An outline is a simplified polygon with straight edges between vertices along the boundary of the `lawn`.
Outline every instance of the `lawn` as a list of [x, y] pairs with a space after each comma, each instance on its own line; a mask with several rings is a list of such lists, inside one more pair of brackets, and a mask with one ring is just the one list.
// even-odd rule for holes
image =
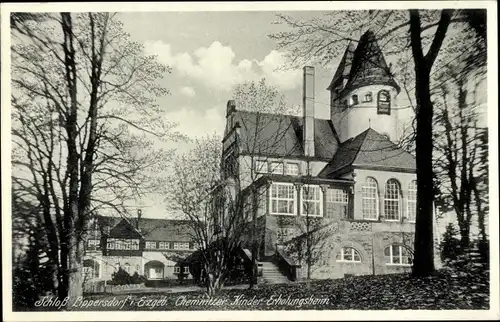
[[489, 277], [487, 272], [459, 272], [442, 269], [433, 277], [415, 279], [406, 274], [397, 274], [373, 276], [357, 276], [334, 280], [313, 281], [308, 284], [303, 282], [290, 284], [261, 285], [255, 290], [240, 289], [222, 290], [210, 300], [200, 292], [108, 295], [98, 295], [88, 296], [73, 306], [71, 310], [153, 310], [157, 311], [180, 310], [300, 310], [314, 309], [321, 310], [347, 310], [352, 309], [363, 310], [412, 309], [489, 309]]

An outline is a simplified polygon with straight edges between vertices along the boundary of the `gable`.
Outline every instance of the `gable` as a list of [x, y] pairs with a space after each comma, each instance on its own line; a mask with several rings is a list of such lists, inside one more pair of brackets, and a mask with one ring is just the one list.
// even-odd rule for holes
[[131, 238], [135, 239], [142, 238], [142, 236], [132, 225], [127, 219], [122, 219], [117, 225], [110, 230], [109, 237], [114, 238]]

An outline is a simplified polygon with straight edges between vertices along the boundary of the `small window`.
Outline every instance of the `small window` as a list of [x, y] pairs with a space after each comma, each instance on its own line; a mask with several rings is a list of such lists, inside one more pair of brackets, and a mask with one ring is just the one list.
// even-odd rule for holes
[[255, 162], [255, 169], [256, 173], [268, 173], [268, 166], [267, 161], [257, 160]]
[[274, 174], [284, 174], [284, 167], [283, 162], [271, 162], [271, 172]]
[[299, 175], [299, 165], [296, 163], [287, 163], [286, 166], [286, 174], [289, 175]]
[[337, 261], [346, 262], [361, 262], [361, 257], [358, 251], [355, 249], [351, 247], [345, 247], [341, 249], [341, 250], [337, 255]]
[[174, 269], [174, 273], [178, 274], [179, 272], [180, 274], [180, 268], [181, 270], [180, 266], [175, 266]]
[[174, 249], [177, 250], [185, 250], [189, 249], [189, 242], [177, 242], [175, 243], [174, 244]]
[[351, 105], [357, 105], [359, 103], [358, 99], [358, 95], [352, 95], [351, 98]]
[[145, 248], [146, 247], [148, 249], [156, 249], [156, 242], [146, 242]]
[[372, 102], [373, 98], [372, 97], [372, 93], [370, 92], [368, 93], [366, 93], [364, 97], [364, 102]]
[[167, 242], [160, 242], [159, 245], [159, 249], [169, 249], [169, 243]]
[[401, 245], [392, 245], [385, 248], [384, 253], [386, 259], [386, 263], [390, 265], [400, 265], [405, 266], [412, 265], [412, 259], [411, 250]]
[[185, 274], [189, 274], [189, 268], [190, 267], [186, 266], [184, 268], [183, 266], [183, 271]]

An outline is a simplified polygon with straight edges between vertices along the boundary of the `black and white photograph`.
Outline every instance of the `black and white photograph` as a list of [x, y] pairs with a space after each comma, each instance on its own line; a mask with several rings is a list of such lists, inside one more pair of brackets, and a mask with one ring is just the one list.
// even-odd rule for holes
[[415, 2], [324, 2], [124, 3], [2, 3], [2, 169], [3, 317], [5, 321], [162, 320], [286, 320], [499, 319], [498, 236], [498, 140], [497, 9], [494, 1]]

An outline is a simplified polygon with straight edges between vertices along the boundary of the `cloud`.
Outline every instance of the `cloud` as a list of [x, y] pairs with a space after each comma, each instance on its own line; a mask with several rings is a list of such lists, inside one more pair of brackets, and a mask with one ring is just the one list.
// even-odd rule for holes
[[190, 137], [201, 137], [216, 132], [220, 134], [224, 131], [225, 119], [221, 111], [225, 110], [220, 108], [222, 106], [217, 106], [208, 109], [201, 112], [188, 106], [186, 106], [167, 114], [168, 121], [179, 123], [176, 130]]
[[257, 80], [263, 77], [267, 78], [269, 83], [276, 86], [282, 90], [289, 90], [299, 86], [301, 79], [301, 70], [278, 70], [286, 62], [283, 54], [278, 51], [273, 50], [260, 61], [256, 59], [243, 59], [239, 61], [235, 61], [235, 54], [230, 46], [225, 46], [216, 40], [208, 47], [201, 47], [197, 49], [191, 54], [186, 52], [180, 53], [173, 53], [171, 46], [161, 41], [145, 42], [145, 50], [147, 54], [155, 54], [161, 62], [169, 65], [181, 75], [198, 81], [210, 89], [222, 91], [230, 91], [235, 85], [248, 81]]
[[180, 91], [182, 94], [188, 97], [194, 97], [196, 93], [194, 89], [192, 87], [186, 86], [187, 87], [182, 87]]

